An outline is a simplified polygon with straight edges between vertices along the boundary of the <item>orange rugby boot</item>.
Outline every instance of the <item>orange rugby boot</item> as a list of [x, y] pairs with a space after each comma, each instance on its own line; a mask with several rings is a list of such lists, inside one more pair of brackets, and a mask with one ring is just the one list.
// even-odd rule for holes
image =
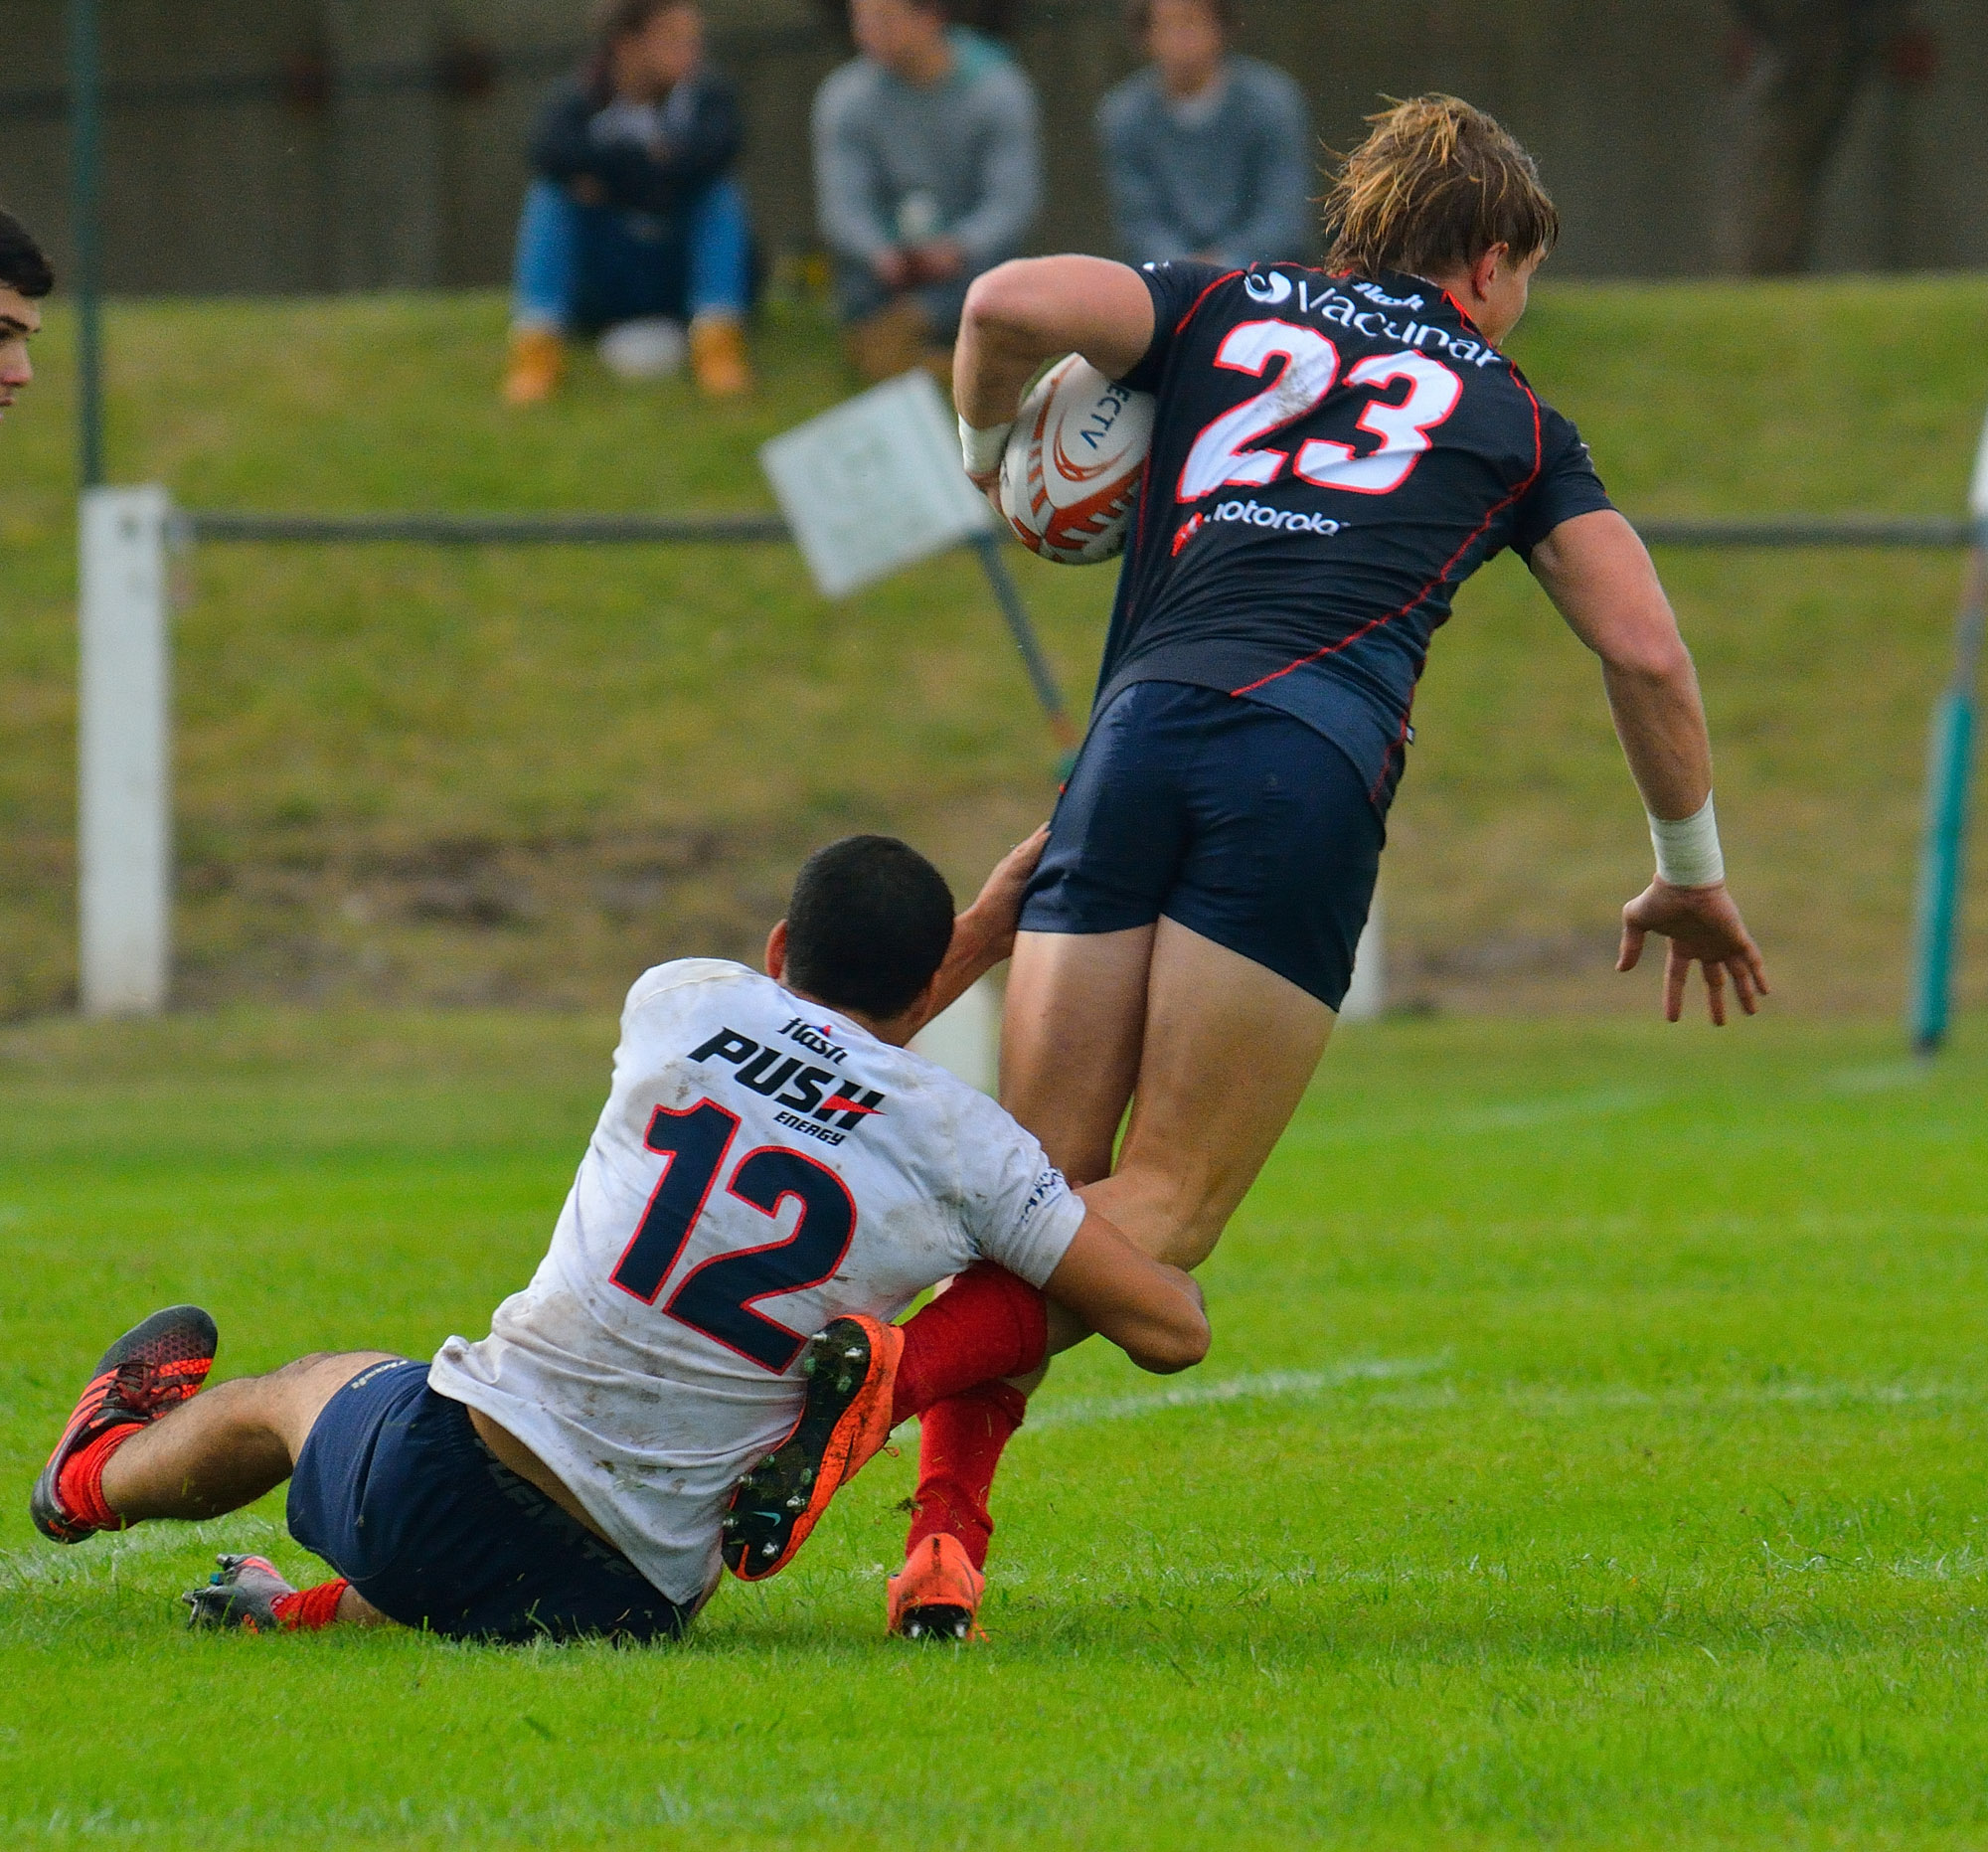
[[566, 343], [557, 329], [543, 326], [528, 326], [513, 330], [502, 391], [504, 403], [519, 408], [545, 403], [556, 392], [565, 373]]
[[713, 314], [696, 317], [688, 330], [692, 372], [701, 392], [710, 397], [735, 397], [749, 390], [752, 381], [743, 325], [735, 315]]
[[975, 1568], [958, 1538], [938, 1531], [919, 1540], [910, 1551], [904, 1570], [888, 1580], [888, 1632], [910, 1640], [955, 1643], [986, 1638], [976, 1619], [986, 1586], [985, 1576]]
[[779, 1573], [798, 1552], [837, 1491], [883, 1447], [889, 1436], [896, 1375], [904, 1344], [903, 1330], [859, 1313], [836, 1319], [806, 1344], [800, 1366], [806, 1384], [801, 1416], [784, 1442], [744, 1476], [732, 1497], [722, 1526], [722, 1555], [727, 1567], [741, 1580], [757, 1583]]

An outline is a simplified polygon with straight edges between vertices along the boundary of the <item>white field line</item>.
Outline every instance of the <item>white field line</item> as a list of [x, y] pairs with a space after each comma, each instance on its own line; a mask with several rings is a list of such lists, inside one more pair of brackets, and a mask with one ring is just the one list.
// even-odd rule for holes
[[1354, 1360], [1319, 1371], [1261, 1373], [1117, 1398], [1072, 1398], [1032, 1412], [1023, 1431], [1027, 1433], [1132, 1419], [1178, 1410], [1218, 1406], [1241, 1401], [1315, 1397], [1353, 1384], [1392, 1381], [1437, 1372], [1448, 1363], [1447, 1355], [1420, 1359]]
[[1666, 1102], [1672, 1095], [1664, 1089], [1615, 1087], [1456, 1109], [1420, 1118], [1360, 1119], [1327, 1125], [1310, 1125], [1285, 1133], [1284, 1149], [1304, 1149], [1405, 1138], [1492, 1133], [1636, 1112]]
[[[1824, 1381], [1755, 1384], [1688, 1385], [1652, 1391], [1625, 1385], [1568, 1388], [1549, 1385], [1492, 1384], [1464, 1386], [1448, 1383], [1383, 1390], [1360, 1399], [1360, 1409], [1452, 1410], [1471, 1404], [1493, 1403], [1516, 1412], [1551, 1415], [1599, 1410], [1714, 1410], [1776, 1406], [1830, 1409], [1976, 1406], [1988, 1398], [1983, 1386], [1951, 1383], [1879, 1384]], [[1077, 1398], [1033, 1412], [1022, 1432], [1028, 1434], [1257, 1400], [1312, 1399], [1355, 1384], [1397, 1382], [1439, 1372], [1450, 1360], [1445, 1357], [1352, 1362], [1322, 1371], [1265, 1373], [1117, 1398]]]
[[266, 1550], [271, 1543], [288, 1541], [284, 1526], [263, 1518], [233, 1514], [226, 1517], [194, 1524], [163, 1522], [147, 1524], [125, 1533], [102, 1535], [81, 1546], [48, 1546], [20, 1552], [0, 1552], [0, 1592], [20, 1591], [36, 1586], [59, 1586], [113, 1577], [124, 1560], [174, 1553], [199, 1544], [232, 1551]]

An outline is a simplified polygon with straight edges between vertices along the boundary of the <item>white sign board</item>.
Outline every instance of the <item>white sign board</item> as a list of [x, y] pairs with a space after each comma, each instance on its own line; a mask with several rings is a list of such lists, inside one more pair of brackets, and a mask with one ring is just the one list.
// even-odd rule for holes
[[762, 445], [759, 458], [781, 508], [824, 596], [840, 597], [911, 564], [993, 530], [992, 510], [963, 474], [953, 414], [930, 375], [916, 370], [885, 383]]

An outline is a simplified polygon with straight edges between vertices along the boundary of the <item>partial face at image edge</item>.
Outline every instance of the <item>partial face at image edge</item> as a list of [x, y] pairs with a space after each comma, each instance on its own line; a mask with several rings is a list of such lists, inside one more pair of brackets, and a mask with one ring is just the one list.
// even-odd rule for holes
[[33, 381], [33, 369], [27, 344], [42, 328], [42, 316], [39, 304], [22, 295], [17, 288], [0, 282], [0, 417], [14, 404], [19, 392]]

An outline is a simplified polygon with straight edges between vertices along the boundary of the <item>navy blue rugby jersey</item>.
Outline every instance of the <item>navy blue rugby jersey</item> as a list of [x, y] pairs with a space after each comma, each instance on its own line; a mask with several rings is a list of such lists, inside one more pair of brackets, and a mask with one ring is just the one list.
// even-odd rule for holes
[[1180, 260], [1143, 266], [1157, 317], [1152, 346], [1121, 385], [1158, 395], [1158, 419], [1134, 530], [1128, 541], [1098, 688], [1097, 712], [1126, 685], [1160, 679], [1213, 687], [1281, 708], [1333, 741], [1361, 766], [1376, 805], [1385, 810], [1403, 771], [1412, 699], [1432, 634], [1448, 617], [1455, 589], [1507, 545], [1524, 555], [1565, 519], [1612, 506], [1574, 424], [1541, 403], [1516, 367], [1488, 344], [1447, 292], [1406, 273], [1362, 281], [1288, 263], [1231, 271]]

